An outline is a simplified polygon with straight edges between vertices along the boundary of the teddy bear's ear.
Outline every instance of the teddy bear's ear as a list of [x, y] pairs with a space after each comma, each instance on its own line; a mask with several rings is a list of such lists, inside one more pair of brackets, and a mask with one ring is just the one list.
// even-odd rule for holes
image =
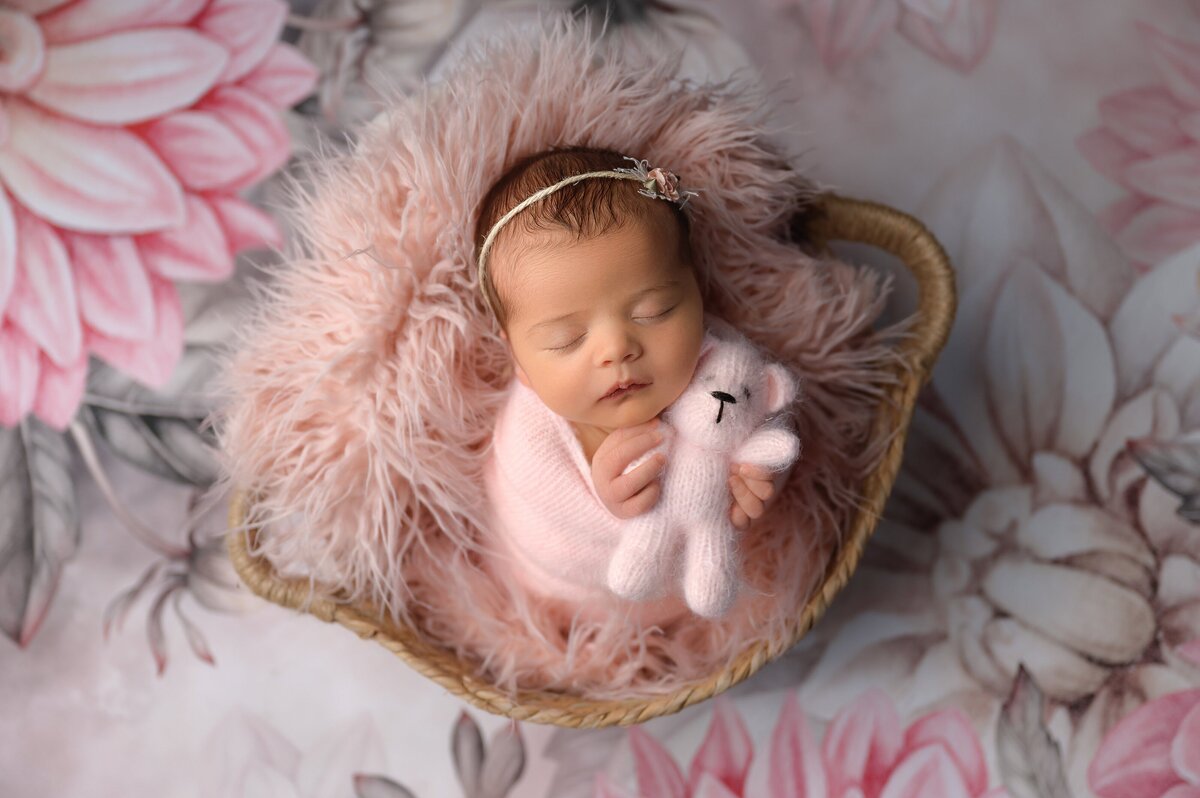
[[697, 364], [701, 363], [712, 350], [717, 346], [717, 339], [711, 335], [705, 335], [702, 341], [702, 345], [698, 355]]
[[766, 391], [766, 405], [769, 413], [776, 413], [792, 403], [796, 397], [797, 387], [793, 376], [786, 368], [779, 364], [774, 363], [767, 366], [765, 373]]

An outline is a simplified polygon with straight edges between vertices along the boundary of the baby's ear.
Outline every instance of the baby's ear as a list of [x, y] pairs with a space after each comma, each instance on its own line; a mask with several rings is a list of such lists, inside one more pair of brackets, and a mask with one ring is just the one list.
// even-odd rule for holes
[[779, 364], [773, 363], [768, 365], [765, 371], [766, 395], [766, 401], [768, 412], [774, 414], [792, 403], [796, 397], [797, 389], [794, 377], [786, 368]]

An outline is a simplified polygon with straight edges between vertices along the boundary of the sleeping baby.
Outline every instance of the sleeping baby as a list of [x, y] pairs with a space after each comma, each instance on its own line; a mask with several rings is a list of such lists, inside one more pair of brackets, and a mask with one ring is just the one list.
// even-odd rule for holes
[[[575, 148], [542, 152], [517, 164], [493, 186], [481, 205], [478, 224], [480, 284], [509, 348], [516, 379], [497, 423], [485, 482], [496, 534], [520, 581], [533, 592], [584, 604], [613, 595], [606, 569], [630, 520], [650, 512], [661, 499], [671, 429], [658, 417], [681, 396], [693, 378], [703, 349], [712, 346], [720, 321], [706, 318], [690, 247], [685, 205], [691, 192], [682, 191], [674, 175], [606, 150]], [[735, 461], [727, 463], [722, 504], [734, 529], [743, 530], [764, 513], [783, 476], [761, 465]], [[680, 611], [678, 596], [657, 596], [658, 617]]]

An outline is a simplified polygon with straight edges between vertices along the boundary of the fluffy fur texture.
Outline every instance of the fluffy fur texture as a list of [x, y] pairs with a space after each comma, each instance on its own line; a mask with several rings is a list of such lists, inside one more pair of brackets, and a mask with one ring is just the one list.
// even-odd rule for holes
[[[893, 333], [872, 332], [888, 286], [878, 273], [808, 256], [786, 239], [789, 221], [815, 189], [764, 136], [760, 95], [747, 85], [682, 86], [671, 79], [677, 58], [602, 48], [587, 27], [562, 16], [536, 30], [511, 29], [465, 57], [439, 81], [395, 102], [365, 130], [351, 155], [319, 159], [310, 188], [298, 192], [294, 217], [302, 238], [276, 276], [227, 373], [228, 402], [218, 427], [230, 482], [254, 497], [249, 523], [264, 525], [259, 547], [282, 572], [309, 574], [316, 590], [374, 602], [382, 613], [456, 652], [500, 688], [561, 689], [599, 699], [661, 693], [712, 673], [754, 642], [784, 636], [787, 619], [799, 611], [855, 512], [861, 479], [875, 468], [886, 442], [868, 435], [877, 406], [897, 375]], [[619, 602], [600, 619], [575, 618], [576, 606], [533, 598], [503, 569], [491, 567], [482, 477], [494, 421], [512, 373], [505, 346], [480, 297], [473, 264], [475, 209], [487, 190], [518, 158], [547, 148], [576, 144], [610, 148], [668, 166], [701, 193], [689, 205], [707, 312], [724, 318], [802, 377], [806, 390], [795, 421], [806, 452], [768, 513], [742, 539], [746, 579], [754, 591], [717, 622], [691, 615], [661, 628], [626, 623]]]

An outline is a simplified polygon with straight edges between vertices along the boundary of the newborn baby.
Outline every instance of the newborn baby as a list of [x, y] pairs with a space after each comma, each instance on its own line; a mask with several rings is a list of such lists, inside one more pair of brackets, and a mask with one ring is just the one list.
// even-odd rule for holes
[[[495, 185], [483, 202], [479, 220], [481, 285], [510, 349], [516, 381], [498, 421], [487, 481], [488, 498], [495, 512], [495, 531], [515, 560], [519, 577], [536, 592], [581, 600], [604, 592], [605, 565], [619, 533], [617, 521], [647, 512], [659, 499], [665, 456], [659, 452], [626, 473], [628, 466], [664, 441], [657, 416], [678, 398], [692, 378], [706, 330], [700, 290], [692, 261], [682, 197], [672, 175], [656, 168], [622, 180], [612, 174], [630, 163], [619, 154], [599, 150], [573, 149], [541, 153], [520, 163]], [[733, 464], [729, 480], [731, 521], [740, 530], [761, 514], [776, 491], [772, 473], [758, 467]]]

